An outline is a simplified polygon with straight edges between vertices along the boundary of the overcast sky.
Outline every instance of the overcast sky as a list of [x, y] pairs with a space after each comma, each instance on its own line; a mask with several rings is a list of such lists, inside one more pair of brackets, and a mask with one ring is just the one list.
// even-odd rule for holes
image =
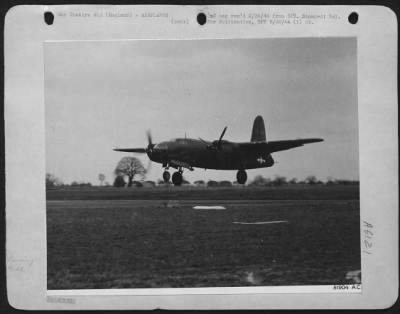
[[[278, 164], [268, 168], [248, 171], [249, 179], [258, 174], [272, 178], [276, 175], [302, 179], [312, 174], [323, 181], [328, 177], [358, 180], [358, 136], [356, 42], [355, 38], [272, 39], [155, 41], [111, 41], [49, 42], [45, 44], [46, 169], [64, 182], [83, 181], [98, 184], [98, 173], [104, 173], [108, 182], [113, 183], [113, 169], [122, 157], [133, 154], [112, 151], [116, 147], [147, 147], [145, 132], [150, 128], [155, 142], [183, 136], [213, 140], [218, 138], [224, 126], [229, 126], [224, 138], [233, 141], [249, 141], [254, 117], [262, 115], [266, 124], [267, 140], [274, 140], [319, 137], [326, 141], [272, 154]], [[184, 176], [189, 180], [235, 180], [236, 172], [197, 169], [193, 172], [185, 171]], [[154, 162], [147, 179], [156, 180], [161, 178], [162, 166]], [[137, 155], [146, 168], [148, 163], [147, 155]]]

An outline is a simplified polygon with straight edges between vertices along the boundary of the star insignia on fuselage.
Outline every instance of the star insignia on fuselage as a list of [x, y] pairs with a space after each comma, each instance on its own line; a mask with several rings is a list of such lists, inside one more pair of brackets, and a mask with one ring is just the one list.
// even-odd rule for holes
[[263, 164], [267, 161], [261, 157], [260, 156], [257, 160], [257, 161], [259, 164]]

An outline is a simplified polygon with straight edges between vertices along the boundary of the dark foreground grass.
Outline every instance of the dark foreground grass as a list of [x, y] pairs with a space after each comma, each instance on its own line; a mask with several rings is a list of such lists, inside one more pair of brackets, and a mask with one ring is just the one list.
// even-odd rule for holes
[[[48, 275], [48, 289], [152, 288], [157, 287], [208, 287], [266, 285], [315, 285], [348, 283], [346, 272], [360, 269], [359, 200], [326, 201], [322, 200], [284, 201], [222, 201], [218, 202], [206, 201], [75, 201], [47, 201]], [[205, 203], [225, 206], [227, 210], [194, 210], [192, 206]], [[235, 221], [248, 222], [285, 220], [289, 223], [262, 225], [242, 225], [231, 223]]]
[[288, 185], [273, 187], [268, 186], [258, 187], [244, 186], [222, 187], [213, 188], [185, 186], [177, 187], [173, 186], [149, 188], [139, 187], [125, 188], [103, 187], [92, 187], [76, 188], [66, 187], [47, 190], [47, 200], [142, 200], [147, 199], [152, 200], [157, 199], [168, 200], [181, 199], [198, 200], [196, 199], [223, 200], [237, 199], [244, 200], [337, 200], [359, 200], [359, 185], [306, 185], [298, 184], [296, 185]]

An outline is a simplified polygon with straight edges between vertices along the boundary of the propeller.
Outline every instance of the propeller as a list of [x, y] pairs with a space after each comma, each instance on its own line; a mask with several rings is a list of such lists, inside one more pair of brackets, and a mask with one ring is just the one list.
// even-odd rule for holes
[[126, 152], [139, 153], [145, 153], [148, 155], [149, 159], [147, 166], [145, 169], [144, 176], [150, 172], [151, 170], [152, 161], [151, 156], [153, 153], [153, 149], [155, 145], [152, 141], [152, 136], [150, 130], [147, 130], [146, 135], [148, 142], [148, 146], [145, 148], [117, 148], [113, 150], [116, 151]]
[[227, 129], [227, 125], [223, 130], [223, 131], [219, 139], [219, 143], [221, 143], [223, 137]]
[[146, 152], [150, 154], [153, 152], [153, 149], [155, 145], [154, 143], [153, 145], [151, 131], [149, 130], [147, 130], [146, 134], [148, 142], [148, 146], [147, 147]]
[[224, 136], [227, 129], [227, 125], [223, 130], [219, 138], [219, 139], [214, 141], [210, 144], [201, 138], [199, 136], [199, 140], [203, 142], [203, 143], [207, 145], [207, 148], [217, 150], [221, 150], [222, 148], [222, 142], [223, 136]]
[[148, 141], [149, 147], [150, 145], [153, 146], [152, 142], [152, 138], [150, 130], [147, 130], [146, 134]]
[[[148, 141], [148, 145], [146, 149], [146, 152], [149, 156], [153, 153], [153, 149], [155, 145], [154, 143], [153, 145], [151, 131], [149, 130], [147, 130], [146, 135]], [[150, 157], [147, 166], [145, 170], [145, 175], [146, 175], [151, 171], [152, 161]]]
[[152, 166], [152, 161], [153, 160], [149, 159], [147, 166], [145, 170], [145, 174], [147, 175], [151, 170]]
[[220, 137], [219, 138], [218, 142], [214, 143], [216, 142], [214, 140], [213, 144], [216, 145], [217, 149], [220, 150], [221, 150], [222, 146], [222, 138], [224, 137], [226, 130], [228, 127], [226, 126], [222, 132]]

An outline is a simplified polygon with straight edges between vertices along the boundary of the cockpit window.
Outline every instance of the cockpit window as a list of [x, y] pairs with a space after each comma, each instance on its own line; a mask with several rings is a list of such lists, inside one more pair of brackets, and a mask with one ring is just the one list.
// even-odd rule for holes
[[186, 144], [187, 142], [187, 140], [185, 139], [180, 138], [175, 140], [177, 142], [175, 143], [182, 144]]
[[167, 144], [163, 143], [160, 143], [156, 145], [155, 148], [156, 149], [167, 150], [168, 148]]

